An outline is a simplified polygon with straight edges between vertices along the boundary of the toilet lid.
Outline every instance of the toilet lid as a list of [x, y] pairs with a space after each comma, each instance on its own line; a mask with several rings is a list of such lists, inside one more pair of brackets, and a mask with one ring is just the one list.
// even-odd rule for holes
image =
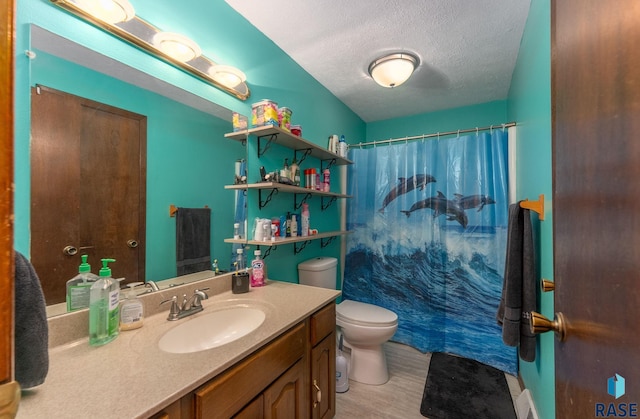
[[345, 300], [336, 306], [336, 316], [338, 320], [342, 320], [349, 323], [366, 326], [391, 326], [396, 324], [398, 318], [396, 313], [382, 307], [367, 303]]

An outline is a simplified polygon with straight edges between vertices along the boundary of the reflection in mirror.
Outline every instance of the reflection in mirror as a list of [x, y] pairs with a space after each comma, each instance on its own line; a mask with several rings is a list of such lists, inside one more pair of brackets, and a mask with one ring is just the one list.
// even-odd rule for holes
[[[85, 8], [83, 3], [76, 0], [50, 0], [55, 4], [71, 12], [80, 18], [108, 31], [121, 39], [149, 52], [173, 65], [183, 69], [210, 84], [242, 100], [246, 100], [250, 94], [246, 81], [246, 77], [242, 71], [233, 67], [216, 63], [202, 53], [197, 43], [182, 35], [163, 31], [138, 16], [131, 9], [129, 18], [122, 16], [111, 22], [106, 19], [96, 16], [92, 8]], [[164, 48], [161, 39], [166, 39], [168, 48]]]
[[[156, 282], [161, 288], [169, 286], [163, 280], [176, 277], [176, 242], [175, 219], [169, 216], [169, 206], [201, 208], [207, 205], [211, 210], [211, 257], [218, 260], [220, 268], [224, 269], [230, 265], [231, 247], [222, 241], [233, 233], [234, 204], [234, 191], [225, 190], [224, 185], [233, 182], [236, 159], [245, 158], [245, 149], [240, 143], [224, 140], [224, 133], [231, 131], [231, 111], [146, 74], [32, 25], [32, 46], [36, 55], [31, 61], [30, 86], [42, 85], [147, 117], [146, 206], [144, 212], [146, 219], [146, 233], [136, 240], [145, 243], [145, 280]], [[100, 259], [111, 255], [94, 255], [90, 261], [94, 274], [98, 271]], [[91, 199], [111, 205], [110, 198], [95, 191]], [[38, 274], [43, 282], [57, 274], [53, 271], [39, 270]], [[50, 208], [60, 219], [59, 226], [79, 220], [64, 219], [64, 214]], [[20, 202], [30, 191], [15, 190]], [[22, 167], [30, 167], [31, 161], [15, 161]], [[113, 266], [113, 276], [119, 278], [117, 261]], [[79, 263], [80, 250], [77, 255], [76, 274]], [[94, 230], [91, 234], [110, 234]], [[104, 162], [108, 164], [110, 158], [106, 155]], [[38, 255], [30, 254], [32, 261]], [[78, 164], [70, 160], [69, 165]], [[71, 279], [72, 274], [64, 276]]]

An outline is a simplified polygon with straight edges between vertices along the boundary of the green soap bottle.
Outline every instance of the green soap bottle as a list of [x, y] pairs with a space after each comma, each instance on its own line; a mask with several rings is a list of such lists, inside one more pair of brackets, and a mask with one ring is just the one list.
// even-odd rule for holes
[[98, 278], [98, 276], [92, 273], [90, 265], [87, 263], [88, 255], [82, 255], [81, 258], [82, 262], [79, 266], [78, 275], [66, 282], [66, 297], [67, 311], [69, 312], [89, 307], [90, 293], [90, 288]]
[[99, 272], [99, 279], [91, 286], [90, 293], [89, 320], [89, 344], [92, 346], [98, 346], [103, 345], [111, 341], [117, 337], [119, 333], [119, 283], [111, 277], [111, 270], [108, 266], [108, 263], [116, 261], [113, 259], [102, 259], [103, 266]]

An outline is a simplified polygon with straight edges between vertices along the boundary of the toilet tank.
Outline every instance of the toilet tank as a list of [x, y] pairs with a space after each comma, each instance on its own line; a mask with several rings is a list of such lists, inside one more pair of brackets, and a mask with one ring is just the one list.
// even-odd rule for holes
[[318, 257], [300, 263], [298, 264], [299, 282], [300, 284], [331, 289], [336, 289], [337, 259], [332, 257]]

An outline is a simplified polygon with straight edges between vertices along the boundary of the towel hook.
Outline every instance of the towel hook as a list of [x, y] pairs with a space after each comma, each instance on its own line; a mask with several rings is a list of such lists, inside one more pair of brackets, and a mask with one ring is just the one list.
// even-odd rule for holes
[[532, 210], [538, 214], [541, 221], [544, 221], [544, 194], [540, 194], [538, 201], [525, 200], [520, 203], [520, 207]]

